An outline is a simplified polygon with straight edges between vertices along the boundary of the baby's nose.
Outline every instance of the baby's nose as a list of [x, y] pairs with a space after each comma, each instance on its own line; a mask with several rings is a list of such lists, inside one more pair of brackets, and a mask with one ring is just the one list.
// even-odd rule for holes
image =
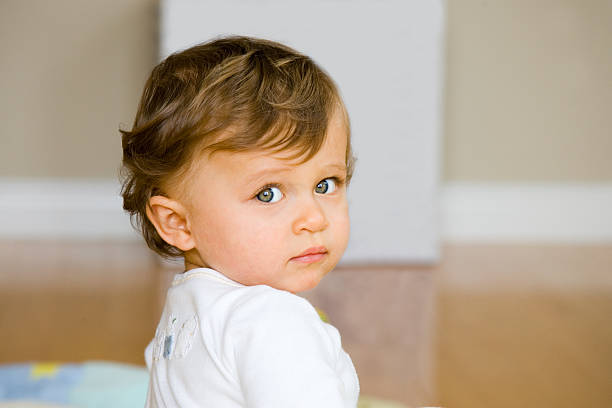
[[303, 201], [299, 207], [296, 217], [293, 224], [293, 231], [296, 235], [303, 231], [316, 232], [322, 231], [329, 225], [328, 220], [323, 209], [314, 197]]

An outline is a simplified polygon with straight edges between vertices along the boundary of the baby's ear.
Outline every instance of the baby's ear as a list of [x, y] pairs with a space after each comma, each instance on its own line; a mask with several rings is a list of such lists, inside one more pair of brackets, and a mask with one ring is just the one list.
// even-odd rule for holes
[[153, 196], [150, 199], [146, 209], [147, 216], [156, 229], [161, 238], [169, 244], [183, 251], [187, 251], [195, 247], [195, 244], [187, 222], [185, 207], [177, 201], [163, 196]]

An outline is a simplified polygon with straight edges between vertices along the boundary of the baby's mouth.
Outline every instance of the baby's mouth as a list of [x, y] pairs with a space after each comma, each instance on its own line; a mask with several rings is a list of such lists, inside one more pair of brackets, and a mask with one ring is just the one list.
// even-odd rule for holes
[[308, 264], [320, 261], [322, 259], [327, 256], [328, 252], [326, 247], [322, 246], [314, 247], [308, 249], [299, 255], [291, 258], [290, 261]]

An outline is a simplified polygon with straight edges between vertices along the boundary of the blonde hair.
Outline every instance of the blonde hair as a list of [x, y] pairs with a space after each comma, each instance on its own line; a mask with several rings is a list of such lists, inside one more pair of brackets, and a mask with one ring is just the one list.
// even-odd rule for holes
[[284, 45], [272, 41], [240, 36], [233, 36], [213, 40], [171, 55], [154, 68], [145, 85], [132, 130], [119, 130], [122, 134], [123, 160], [121, 168], [123, 207], [130, 214], [132, 225], [141, 232], [148, 246], [163, 257], [173, 258], [183, 255], [182, 251], [163, 240], [147, 217], [146, 210], [150, 198], [155, 195], [167, 195], [166, 186], [178, 175], [187, 170], [194, 156], [205, 151], [246, 151], [255, 149], [292, 150], [305, 161], [315, 155], [322, 145], [331, 116], [340, 108], [345, 119], [348, 137], [346, 154], [347, 183], [352, 174], [354, 160], [351, 152], [349, 119], [337, 88], [332, 79], [308, 57]]

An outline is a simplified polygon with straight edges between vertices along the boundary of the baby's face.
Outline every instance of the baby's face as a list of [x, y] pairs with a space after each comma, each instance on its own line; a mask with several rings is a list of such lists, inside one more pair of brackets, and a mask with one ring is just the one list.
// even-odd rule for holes
[[200, 162], [189, 185], [191, 199], [186, 203], [188, 224], [193, 236], [199, 258], [196, 263], [217, 270], [231, 279], [246, 285], [262, 284], [295, 293], [313, 288], [337, 264], [347, 245], [349, 234], [349, 222], [346, 192], [346, 154], [347, 132], [340, 115], [335, 115], [330, 122], [325, 142], [315, 156], [303, 163], [286, 159], [291, 154], [260, 151], [239, 153], [220, 151]]

